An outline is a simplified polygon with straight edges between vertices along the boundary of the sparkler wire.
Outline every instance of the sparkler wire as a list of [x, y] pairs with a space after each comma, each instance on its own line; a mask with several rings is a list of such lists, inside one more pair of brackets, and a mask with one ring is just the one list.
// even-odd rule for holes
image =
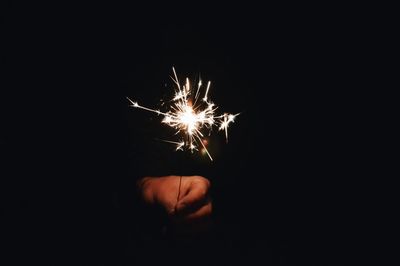
[[175, 207], [175, 214], [177, 214], [177, 208], [180, 196], [181, 188], [182, 174], [179, 178], [179, 183], [178, 190], [177, 199]]

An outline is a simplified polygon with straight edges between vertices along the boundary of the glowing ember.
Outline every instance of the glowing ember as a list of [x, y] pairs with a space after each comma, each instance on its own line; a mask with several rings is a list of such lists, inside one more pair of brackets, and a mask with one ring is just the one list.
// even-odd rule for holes
[[217, 108], [208, 98], [208, 94], [211, 83], [210, 81], [208, 82], [204, 96], [200, 101], [198, 101], [202, 84], [201, 79], [199, 82], [195, 94], [193, 95], [190, 82], [187, 77], [184, 85], [181, 86], [178, 79], [174, 67], [173, 69], [174, 76], [172, 79], [176, 85], [175, 94], [168, 107], [168, 112], [162, 112], [158, 110], [147, 108], [142, 106], [128, 98], [132, 107], [141, 109], [159, 114], [164, 116], [162, 122], [175, 129], [177, 133], [184, 133], [185, 138], [178, 142], [174, 141], [166, 141], [176, 145], [176, 150], [182, 150], [185, 148], [190, 150], [193, 152], [194, 150], [198, 151], [198, 144], [202, 146], [202, 153], [206, 152], [211, 161], [212, 158], [205, 145], [207, 141], [203, 139], [206, 130], [210, 134], [213, 126], [217, 126], [220, 131], [224, 130], [226, 139], [228, 141], [228, 128], [230, 123], [234, 122], [237, 115], [226, 114], [215, 116], [215, 111]]

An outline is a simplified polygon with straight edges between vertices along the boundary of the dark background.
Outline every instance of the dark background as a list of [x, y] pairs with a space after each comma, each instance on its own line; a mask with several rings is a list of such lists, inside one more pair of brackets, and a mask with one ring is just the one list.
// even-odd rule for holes
[[[195, 256], [199, 253], [197, 261], [211, 264], [237, 262], [254, 264], [258, 260], [273, 264], [348, 263], [347, 257], [353, 245], [350, 195], [356, 158], [353, 128], [357, 119], [354, 105], [355, 93], [349, 78], [353, 71], [356, 30], [344, 10], [332, 7], [282, 6], [205, 8], [156, 6], [152, 8], [112, 5], [38, 5], [6, 2], [2, 12], [2, 24], [5, 43], [2, 49], [2, 71], [5, 83], [1, 91], [1, 104], [2, 208], [5, 224], [2, 229], [7, 253], [14, 262], [39, 260], [57, 265], [68, 262], [95, 264], [132, 263], [170, 260], [181, 250]], [[145, 218], [135, 206], [133, 181], [141, 175], [182, 174], [201, 174], [212, 180], [215, 228], [208, 240], [200, 240], [201, 246], [193, 241], [182, 247], [178, 244], [141, 231]], [[148, 106], [157, 106], [159, 99], [170, 92], [172, 65], [181, 78], [202, 75], [203, 81], [212, 80], [210, 96], [220, 108], [221, 112], [241, 113], [229, 131], [229, 143], [225, 144], [222, 134], [213, 134], [211, 147], [215, 160], [209, 163], [207, 157], [173, 152], [173, 147], [153, 140], [165, 133], [154, 115], [128, 107], [126, 95]]]

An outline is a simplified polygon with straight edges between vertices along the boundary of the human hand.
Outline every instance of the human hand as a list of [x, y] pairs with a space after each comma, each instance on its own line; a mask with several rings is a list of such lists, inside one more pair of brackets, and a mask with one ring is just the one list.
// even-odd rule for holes
[[180, 181], [180, 176], [170, 175], [172, 176], [152, 177], [146, 177], [141, 179], [138, 183], [143, 200], [150, 205], [158, 205], [162, 207], [174, 223], [182, 226], [195, 224], [199, 225], [202, 222], [207, 221], [212, 212], [212, 203], [209, 194], [210, 183], [208, 179], [200, 176], [182, 176]]

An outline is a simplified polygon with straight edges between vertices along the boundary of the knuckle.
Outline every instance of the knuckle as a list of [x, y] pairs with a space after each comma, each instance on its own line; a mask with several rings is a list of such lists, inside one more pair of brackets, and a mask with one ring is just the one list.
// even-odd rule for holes
[[205, 181], [207, 188], [210, 188], [211, 186], [211, 182], [207, 179], [205, 179]]
[[204, 185], [206, 185], [204, 186], [208, 189], [211, 185], [210, 181], [206, 178], [202, 176], [194, 176], [194, 180], [195, 180], [200, 183]]
[[202, 198], [206, 197], [208, 190], [205, 188], [204, 188], [200, 190], [200, 194]]

